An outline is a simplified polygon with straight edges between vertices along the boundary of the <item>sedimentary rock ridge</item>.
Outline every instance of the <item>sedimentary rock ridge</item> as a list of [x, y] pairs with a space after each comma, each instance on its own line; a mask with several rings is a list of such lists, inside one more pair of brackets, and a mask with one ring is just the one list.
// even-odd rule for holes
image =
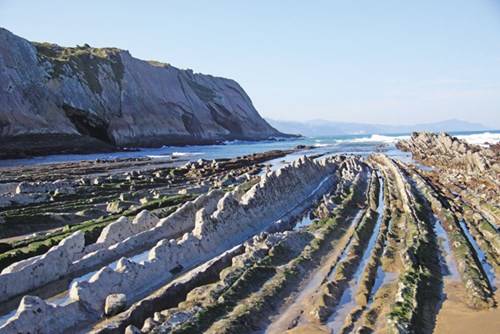
[[423, 133], [413, 133], [410, 139], [398, 142], [397, 145], [400, 149], [411, 152], [415, 159], [448, 170], [459, 170], [471, 174], [488, 173], [493, 172], [500, 173], [499, 156], [499, 151], [493, 146], [490, 148], [469, 144], [457, 138], [445, 133], [438, 134], [422, 132]]
[[83, 234], [79, 231], [62, 240], [59, 245], [53, 247], [44, 255], [17, 262], [4, 269], [0, 275], [0, 301], [4, 301], [18, 294], [23, 293], [57, 279], [75, 272], [87, 271], [96, 266], [104, 264], [127, 254], [134, 250], [154, 245], [159, 240], [172, 238], [193, 229], [196, 212], [202, 209], [208, 210], [215, 205], [224, 193], [219, 190], [214, 190], [205, 195], [202, 195], [195, 200], [186, 203], [169, 216], [160, 220], [146, 211], [142, 211], [131, 222], [127, 217], [122, 217], [104, 228], [96, 242], [85, 247]]
[[[98, 240], [92, 248], [100, 248], [69, 264], [82, 270], [81, 261], [85, 262], [103, 252], [111, 252], [124, 247], [128, 250], [139, 247], [138, 243], [130, 241], [141, 237], [145, 243], [144, 234], [151, 231], [147, 236], [165, 238], [149, 251], [148, 259], [140, 264], [124, 257], [118, 261], [115, 270], [105, 266], [95, 274], [89, 280], [72, 284], [69, 294], [70, 302], [57, 309], [67, 307], [73, 310], [75, 302], [88, 310], [92, 309], [98, 314], [102, 314], [105, 300], [109, 294], [125, 293], [127, 300], [135, 300], [139, 296], [159, 284], [166, 282], [175, 272], [197, 264], [237, 245], [254, 234], [265, 229], [275, 222], [302, 208], [303, 202], [311, 196], [320, 196], [333, 182], [332, 173], [336, 170], [337, 160], [333, 159], [314, 161], [304, 157], [290, 165], [264, 175], [259, 183], [246, 190], [242, 190], [241, 186], [221, 197], [220, 192], [214, 191], [191, 202], [185, 204], [170, 216], [160, 221], [151, 229], [131, 236], [127, 233], [122, 233], [126, 225], [147, 226], [152, 219], [144, 211], [136, 217], [135, 224], [125, 219], [120, 219], [103, 230]], [[189, 228], [192, 221], [192, 231], [177, 240], [170, 239], [173, 235], [162, 231], [169, 223], [177, 228], [182, 227], [179, 232]], [[7, 323], [3, 329], [19, 329], [26, 314], [20, 310], [16, 317]], [[43, 283], [55, 279], [58, 274], [56, 264], [45, 262], [46, 267], [52, 267], [53, 272], [50, 277], [46, 277]], [[114, 245], [106, 248], [107, 242], [123, 239]], [[5, 275], [15, 275], [17, 270], [9, 269]], [[85, 254], [86, 250], [80, 247], [76, 253]], [[91, 261], [94, 265], [104, 260], [102, 256], [98, 256], [99, 262]], [[52, 254], [61, 246], [57, 246], [46, 254]], [[174, 224], [172, 220], [177, 216], [183, 217]], [[9, 282], [20, 289], [19, 285], [4, 279], [2, 282]], [[70, 239], [65, 239], [60, 245], [66, 245]], [[214, 198], [220, 198], [216, 204], [210, 200]], [[123, 227], [118, 230], [114, 229], [117, 225]], [[90, 316], [83, 314], [78, 319]], [[43, 261], [45, 257], [40, 257], [38, 261]], [[75, 270], [70, 267], [65, 272]], [[30, 266], [26, 266], [20, 270], [25, 270]], [[144, 223], [138, 224], [140, 218]]]
[[[82, 182], [91, 190], [114, 188], [124, 182], [154, 179], [155, 184], [164, 184], [163, 191], [188, 193], [203, 186], [219, 187], [178, 201], [171, 197], [149, 205], [148, 196], [158, 196], [159, 189], [149, 193], [122, 192], [119, 201], [132, 201], [138, 197], [143, 206], [109, 215], [109, 220], [84, 223], [82, 228], [69, 230], [55, 247], [26, 258], [19, 248], [30, 252], [33, 244], [59, 234], [8, 241], [3, 245], [12, 247], [7, 253], [18, 259], [0, 274], [0, 286], [17, 287], [17, 296], [0, 303], [1, 313], [12, 312], [0, 319], [0, 333], [24, 331], [59, 332], [67, 328], [87, 333], [278, 333], [355, 333], [388, 332], [394, 333], [443, 332], [446, 327], [461, 331], [463, 322], [473, 318], [487, 328], [498, 315], [499, 246], [497, 189], [492, 172], [496, 163], [488, 148], [468, 147], [485, 159], [483, 171], [477, 164], [459, 164], [465, 155], [459, 143], [449, 145], [439, 153], [428, 143], [425, 160], [403, 162], [382, 154], [373, 154], [366, 158], [343, 156], [302, 158], [278, 170], [266, 173], [257, 156], [237, 161], [200, 161], [175, 168], [113, 176], [114, 183], [106, 183], [102, 177], [96, 182]], [[55, 191], [52, 182], [35, 183], [33, 178], [24, 176], [25, 184], [5, 185], [1, 190], [5, 193], [31, 194]], [[0, 210], [10, 225], [14, 214], [46, 209], [45, 204], [33, 203]], [[74, 190], [53, 198], [52, 208], [62, 199], [82, 193], [78, 182], [67, 179], [67, 187]], [[61, 254], [68, 258], [63, 267], [70, 276], [57, 280], [56, 257]], [[468, 318], [449, 321], [448, 317], [458, 311]], [[46, 285], [27, 291], [33, 282], [43, 283], [52, 280]], [[42, 263], [55, 270], [49, 272], [39, 268]], [[86, 224], [101, 227], [90, 233]], [[52, 290], [56, 284], [64, 285], [63, 290]], [[445, 162], [455, 160], [455, 165], [447, 168]], [[44, 169], [37, 167], [23, 175]]]
[[140, 60], [132, 57], [128, 51], [112, 48], [93, 48], [86, 45], [67, 49], [54, 44], [30, 42], [4, 29], [0, 29], [0, 128], [1, 156], [29, 153], [55, 153], [59, 151], [108, 150], [118, 146], [155, 146], [171, 144], [201, 144], [236, 139], [258, 140], [283, 135], [268, 124], [257, 112], [245, 91], [233, 80], [195, 73], [190, 70], [180, 70], [168, 64]]

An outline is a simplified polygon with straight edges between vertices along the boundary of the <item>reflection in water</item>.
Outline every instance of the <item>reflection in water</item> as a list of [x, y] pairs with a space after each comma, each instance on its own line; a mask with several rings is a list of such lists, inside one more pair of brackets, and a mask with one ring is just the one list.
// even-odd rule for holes
[[479, 259], [481, 265], [486, 275], [493, 290], [495, 290], [496, 286], [496, 282], [495, 271], [491, 265], [488, 261], [486, 256], [477, 243], [470, 233], [470, 232], [462, 219], [459, 222], [460, 226], [464, 232], [468, 240], [473, 247]]
[[460, 277], [458, 271], [456, 262], [454, 258], [451, 250], [450, 241], [446, 232], [442, 226], [441, 221], [435, 217], [434, 230], [438, 239], [438, 244], [442, 251], [442, 255], [441, 268], [442, 273], [445, 278], [455, 281], [459, 281]]

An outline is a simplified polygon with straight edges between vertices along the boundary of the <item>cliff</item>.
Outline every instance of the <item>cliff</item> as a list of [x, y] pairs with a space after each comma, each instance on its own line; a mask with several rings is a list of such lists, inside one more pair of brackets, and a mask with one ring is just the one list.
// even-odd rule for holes
[[93, 48], [87, 45], [68, 48], [53, 44], [30, 42], [0, 27], [0, 152], [0, 156], [109, 150], [121, 147], [199, 144], [213, 143], [225, 140], [256, 140], [283, 135], [271, 126], [259, 115], [245, 91], [233, 80], [196, 73], [190, 70], [182, 70], [167, 64], [136, 59], [127, 51], [114, 48]]

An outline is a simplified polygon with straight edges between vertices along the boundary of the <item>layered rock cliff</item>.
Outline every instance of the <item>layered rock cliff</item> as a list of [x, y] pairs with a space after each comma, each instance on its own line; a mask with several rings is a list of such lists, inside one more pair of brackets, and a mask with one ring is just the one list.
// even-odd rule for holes
[[93, 48], [87, 45], [71, 48], [61, 47], [55, 44], [30, 42], [0, 27], [0, 144], [4, 156], [23, 153], [39, 153], [100, 150], [126, 146], [155, 146], [169, 144], [200, 144], [237, 139], [256, 140], [283, 135], [272, 127], [259, 115], [245, 91], [233, 80], [195, 73], [191, 70], [182, 70], [167, 64], [136, 59], [127, 51], [114, 48]]

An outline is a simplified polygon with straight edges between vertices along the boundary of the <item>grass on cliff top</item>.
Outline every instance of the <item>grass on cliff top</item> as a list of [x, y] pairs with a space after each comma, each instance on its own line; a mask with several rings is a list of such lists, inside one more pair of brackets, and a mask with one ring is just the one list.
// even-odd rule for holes
[[111, 66], [115, 81], [120, 85], [122, 79], [124, 74], [124, 67], [120, 55], [121, 50], [116, 48], [93, 48], [87, 45], [72, 48], [61, 47], [54, 44], [46, 43], [34, 43], [39, 55], [51, 61], [53, 65], [53, 71], [52, 76], [56, 78], [65, 73], [65, 66], [69, 66], [75, 73], [82, 73], [85, 80], [94, 93], [102, 93], [102, 87], [99, 78], [99, 70], [100, 66], [106, 64]]

